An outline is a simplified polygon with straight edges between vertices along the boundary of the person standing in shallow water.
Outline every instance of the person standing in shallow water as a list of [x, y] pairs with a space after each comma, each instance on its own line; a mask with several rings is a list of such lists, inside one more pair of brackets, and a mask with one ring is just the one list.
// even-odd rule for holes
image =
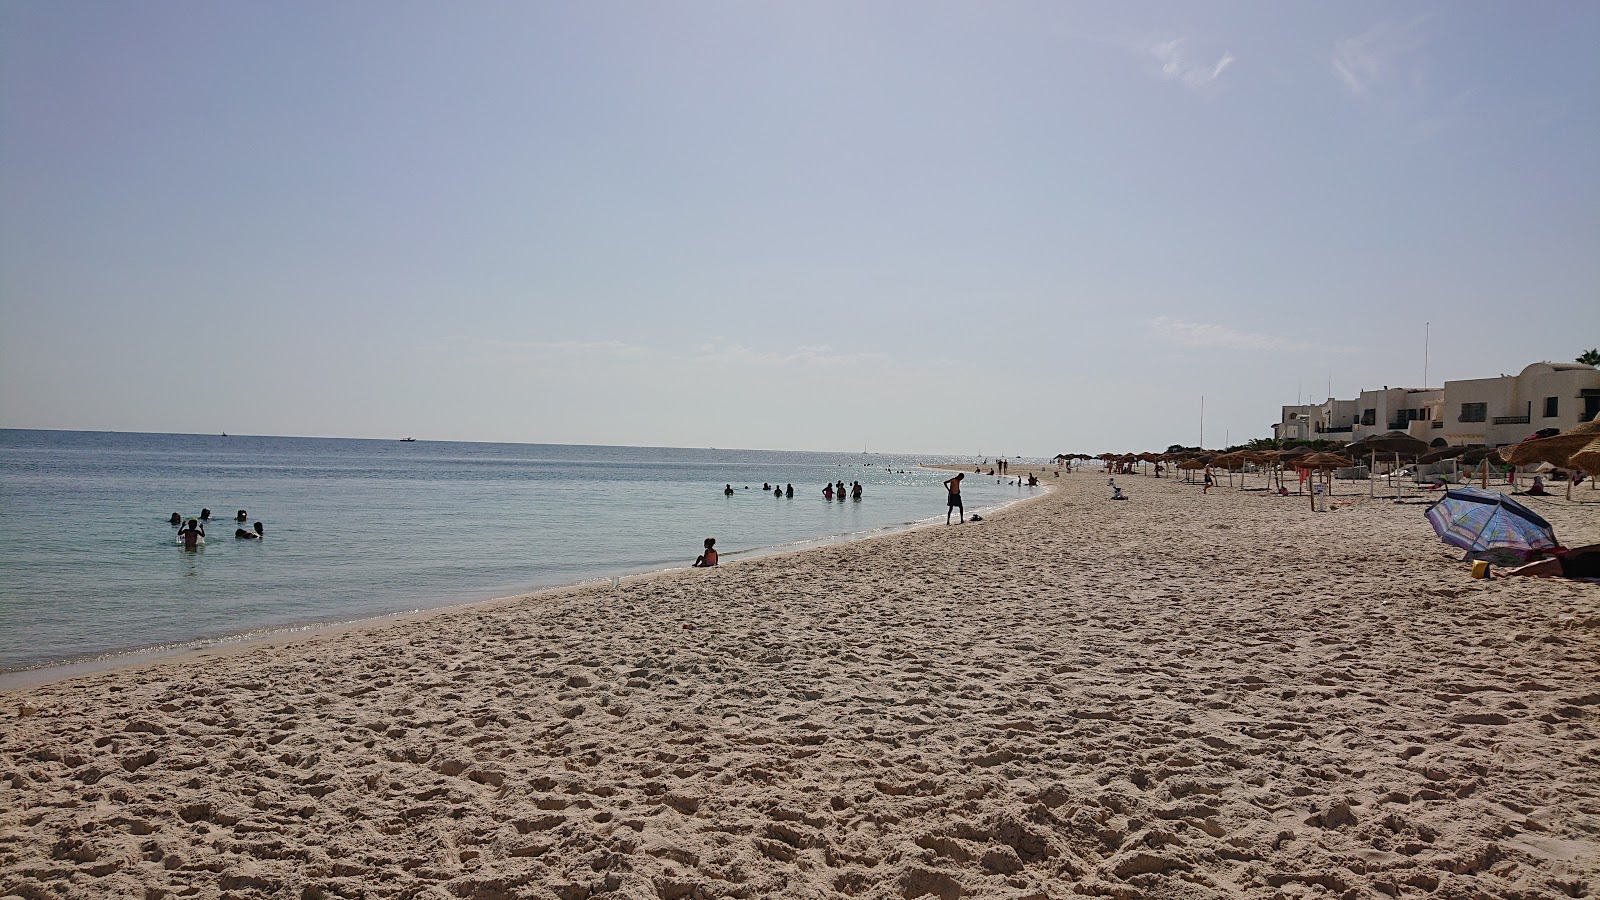
[[204, 527], [196, 519], [190, 518], [184, 527], [180, 528], [179, 536], [182, 540], [185, 549], [192, 550], [197, 549], [200, 541], [205, 535]]
[[960, 493], [961, 484], [964, 474], [958, 473], [952, 478], [947, 480], [943, 483], [947, 489], [947, 525], [950, 524], [950, 510], [956, 510], [960, 512], [959, 522], [964, 524], [964, 509]]

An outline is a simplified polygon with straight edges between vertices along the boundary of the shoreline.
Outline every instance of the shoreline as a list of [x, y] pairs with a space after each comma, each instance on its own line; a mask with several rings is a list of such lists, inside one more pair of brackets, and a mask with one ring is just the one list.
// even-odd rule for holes
[[[87, 676], [141, 669], [166, 663], [181, 663], [268, 647], [386, 627], [456, 611], [465, 611], [517, 601], [530, 601], [586, 589], [607, 590], [614, 578], [623, 582], [656, 577], [690, 569], [688, 565], [656, 569], [621, 572], [506, 595], [393, 612], [341, 621], [288, 623], [247, 632], [199, 638], [169, 647], [130, 648], [85, 659], [46, 663], [35, 666], [0, 671], [0, 696]], [[935, 526], [931, 518], [867, 531], [832, 535], [724, 554], [726, 567], [740, 562], [809, 551], [838, 544], [869, 540]], [[1036, 494], [1007, 501], [989, 508], [993, 515], [1044, 495]], [[960, 471], [946, 465], [924, 465], [925, 470]]]
[[[74, 679], [5, 695], [0, 714], [0, 865], [14, 894], [326, 896], [383, 890], [416, 895], [566, 897], [1046, 897], [1585, 896], [1600, 875], [1600, 785], [1586, 773], [1600, 749], [1600, 586], [1541, 579], [1474, 580], [1413, 507], [1353, 494], [1313, 514], [1302, 499], [1128, 476], [1128, 502], [1109, 502], [1102, 479], [1089, 471], [970, 526], [922, 528], [699, 570], [679, 569], [637, 579], [458, 607], [375, 628]], [[1554, 503], [1542, 510], [1569, 544], [1600, 540], [1600, 504]]]

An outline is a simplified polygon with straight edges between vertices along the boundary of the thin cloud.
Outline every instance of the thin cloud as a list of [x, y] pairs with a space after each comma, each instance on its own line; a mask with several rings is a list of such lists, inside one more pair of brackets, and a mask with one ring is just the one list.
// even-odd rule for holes
[[1165, 316], [1160, 316], [1150, 321], [1151, 330], [1163, 339], [1183, 346], [1248, 351], [1291, 352], [1314, 350], [1345, 353], [1356, 352], [1358, 348], [1332, 345], [1281, 336], [1241, 331], [1219, 324], [1188, 322]]
[[757, 350], [740, 343], [707, 342], [691, 360], [701, 363], [732, 365], [783, 366], [822, 368], [838, 368], [884, 361], [885, 355], [876, 353], [836, 353], [828, 345], [802, 346], [786, 351]]
[[540, 355], [594, 356], [630, 357], [644, 355], [650, 351], [646, 348], [615, 340], [589, 341], [566, 340], [560, 341], [532, 341], [463, 337], [454, 339], [460, 343], [486, 348], [527, 352]]
[[1214, 84], [1238, 58], [1225, 51], [1214, 63], [1209, 64], [1192, 62], [1187, 59], [1184, 51], [1185, 37], [1157, 43], [1147, 48], [1148, 53], [1161, 64], [1161, 74], [1166, 80], [1177, 81], [1192, 90], [1203, 90]]
[[1393, 83], [1407, 81], [1418, 87], [1421, 77], [1420, 72], [1413, 70], [1405, 76], [1404, 57], [1421, 43], [1415, 30], [1420, 21], [1412, 25], [1397, 25], [1388, 21], [1381, 21], [1358, 35], [1341, 40], [1336, 43], [1330, 60], [1334, 75], [1354, 97], [1367, 97]]

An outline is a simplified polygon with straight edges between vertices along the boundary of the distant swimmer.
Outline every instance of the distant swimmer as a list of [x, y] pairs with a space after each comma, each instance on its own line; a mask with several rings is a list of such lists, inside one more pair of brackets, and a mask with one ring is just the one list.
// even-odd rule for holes
[[947, 525], [950, 524], [950, 510], [954, 509], [960, 512], [959, 522], [964, 523], [965, 519], [960, 489], [964, 474], [958, 473], [952, 478], [945, 481], [944, 485], [947, 489]]
[[696, 560], [693, 564], [693, 567], [716, 567], [718, 564], [718, 553], [714, 548], [715, 538], [706, 538], [704, 542], [704, 551], [702, 555], [698, 556]]
[[775, 487], [771, 490], [775, 498], [782, 498], [783, 494], [783, 489], [779, 487]]
[[253, 530], [248, 530], [241, 528], [236, 528], [235, 535], [235, 539], [245, 539], [258, 540], [264, 538], [264, 528], [262, 522], [258, 521], [253, 524]]
[[735, 492], [730, 483], [725, 486], [724, 494], [727, 496], [732, 496]]
[[211, 511], [207, 508], [203, 508], [199, 517], [201, 522], [208, 522], [211, 517]]
[[183, 522], [182, 516], [178, 512], [173, 512], [169, 519], [169, 523], [173, 526], [181, 526]]
[[242, 524], [248, 520], [247, 511], [243, 509], [237, 510], [235, 521]]
[[771, 490], [771, 484], [764, 482], [762, 488], [763, 491]]
[[832, 484], [825, 483], [825, 485], [822, 491], [825, 500], [831, 501], [833, 499], [834, 491]]
[[196, 519], [192, 518], [179, 530], [179, 536], [186, 550], [196, 550], [205, 535], [204, 527]]
[[785, 489], [784, 493], [786, 498], [792, 498], [794, 493], [792, 483], [787, 483]]

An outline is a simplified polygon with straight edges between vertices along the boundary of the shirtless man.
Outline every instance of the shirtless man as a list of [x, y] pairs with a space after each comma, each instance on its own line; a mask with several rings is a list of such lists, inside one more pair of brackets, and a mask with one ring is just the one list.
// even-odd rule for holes
[[964, 509], [960, 493], [960, 488], [964, 475], [959, 473], [952, 478], [945, 481], [944, 485], [948, 490], [947, 505], [947, 525], [950, 524], [950, 510], [954, 509], [960, 512], [959, 522], [964, 524]]

